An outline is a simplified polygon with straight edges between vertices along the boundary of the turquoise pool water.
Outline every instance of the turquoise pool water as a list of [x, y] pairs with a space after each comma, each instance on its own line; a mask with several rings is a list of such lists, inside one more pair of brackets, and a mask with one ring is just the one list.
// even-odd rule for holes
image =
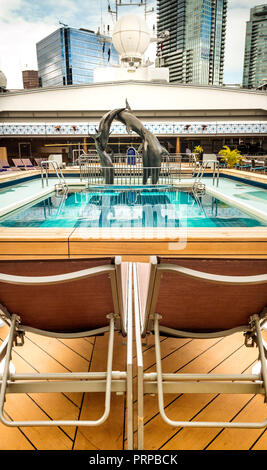
[[253, 185], [236, 180], [229, 179], [224, 177], [220, 177], [218, 186], [214, 185], [211, 178], [205, 178], [203, 182], [209, 187], [217, 189], [225, 195], [228, 195], [232, 198], [249, 206], [259, 210], [266, 213], [267, 211], [267, 190]]
[[112, 190], [76, 191], [68, 194], [64, 197], [50, 194], [38, 202], [20, 209], [0, 219], [0, 226], [11, 227], [144, 227], [177, 227], [181, 226], [194, 227], [245, 227], [266, 226], [267, 224], [243, 211], [226, 203], [207, 193], [202, 196], [196, 197], [191, 191], [163, 189], [144, 189], [140, 188], [130, 189], [120, 187]]

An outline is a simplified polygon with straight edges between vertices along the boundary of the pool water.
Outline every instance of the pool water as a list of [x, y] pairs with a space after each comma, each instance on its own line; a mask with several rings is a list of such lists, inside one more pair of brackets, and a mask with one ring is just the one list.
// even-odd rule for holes
[[217, 189], [225, 195], [227, 195], [239, 202], [241, 202], [249, 206], [259, 210], [266, 213], [267, 209], [267, 190], [253, 185], [235, 180], [227, 179], [229, 178], [220, 177], [218, 186], [214, 186], [213, 182], [211, 178], [205, 178], [205, 182], [208, 187]]
[[177, 227], [181, 226], [188, 227], [245, 227], [266, 226], [267, 224], [253, 216], [214, 197], [207, 193], [202, 196], [196, 196], [190, 191], [171, 189], [118, 188], [110, 190], [76, 191], [63, 196], [58, 196], [54, 194], [45, 197], [32, 205], [20, 209], [0, 219], [0, 226], [11, 227], [101, 227]]

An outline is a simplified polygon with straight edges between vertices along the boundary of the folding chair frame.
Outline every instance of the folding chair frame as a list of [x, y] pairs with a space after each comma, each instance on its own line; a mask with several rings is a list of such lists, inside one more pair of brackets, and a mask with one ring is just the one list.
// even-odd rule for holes
[[[208, 333], [202, 333], [188, 332], [160, 326], [161, 315], [155, 313], [156, 304], [158, 295], [161, 275], [165, 271], [179, 272], [187, 276], [218, 284], [234, 285], [267, 283], [267, 275], [249, 276], [222, 276], [199, 272], [181, 266], [161, 264], [156, 267], [156, 261], [153, 256], [147, 299], [150, 303], [146, 307], [143, 325], [141, 319], [140, 301], [138, 293], [138, 277], [136, 264], [133, 265], [135, 323], [137, 358], [137, 376], [138, 380], [137, 407], [138, 418], [137, 437], [139, 450], [144, 449], [144, 394], [158, 394], [158, 402], [160, 414], [166, 423], [175, 427], [199, 427], [204, 428], [208, 427], [247, 428], [263, 428], [267, 426], [267, 419], [261, 422], [224, 422], [176, 421], [169, 419], [165, 412], [164, 405], [164, 393], [217, 393], [240, 394], [263, 394], [267, 402], [267, 368], [266, 364], [267, 350], [267, 345], [264, 341], [261, 334], [261, 327], [267, 319], [267, 308], [259, 315], [251, 315], [249, 325], [218, 332]], [[245, 335], [245, 343], [248, 347], [256, 345], [259, 351], [259, 358], [261, 365], [261, 372], [257, 374], [181, 374], [172, 373], [166, 374], [162, 373], [160, 342], [160, 334], [174, 337], [199, 338], [208, 338], [221, 337], [233, 334], [238, 331], [243, 331]], [[144, 373], [142, 353], [142, 338], [152, 331], [155, 334], [156, 373]]]
[[[0, 420], [6, 425], [11, 427], [34, 426], [100, 426], [108, 417], [110, 412], [111, 392], [121, 393], [126, 392], [127, 406], [127, 449], [133, 449], [133, 389], [132, 376], [133, 372], [132, 359], [132, 264], [128, 263], [128, 277], [126, 307], [127, 312], [126, 319], [126, 331], [123, 327], [119, 317], [122, 312], [122, 298], [120, 270], [118, 266], [120, 258], [116, 257], [115, 266], [107, 265], [66, 274], [40, 277], [22, 277], [0, 274], [0, 281], [26, 285], [39, 285], [58, 284], [75, 279], [87, 278], [103, 273], [109, 273], [112, 287], [114, 307], [120, 314], [112, 313], [108, 314], [109, 326], [103, 327], [93, 330], [76, 333], [61, 333], [46, 331], [24, 326], [20, 322], [19, 316], [14, 314], [10, 315], [6, 308], [0, 304], [0, 316], [10, 327], [9, 335], [2, 344], [0, 348], [0, 360], [5, 360], [3, 373], [0, 377]], [[95, 336], [109, 332], [109, 336], [106, 372], [56, 373], [48, 373], [18, 374], [10, 372], [10, 362], [12, 358], [13, 345], [19, 346], [24, 344], [24, 336], [27, 331], [46, 336], [58, 338], [75, 338]], [[105, 403], [103, 415], [98, 420], [68, 420], [10, 421], [5, 418], [4, 405], [7, 393], [50, 393], [52, 392], [105, 392]], [[125, 337], [127, 329], [127, 371], [113, 371], [112, 367], [114, 343], [114, 332], [119, 329]]]

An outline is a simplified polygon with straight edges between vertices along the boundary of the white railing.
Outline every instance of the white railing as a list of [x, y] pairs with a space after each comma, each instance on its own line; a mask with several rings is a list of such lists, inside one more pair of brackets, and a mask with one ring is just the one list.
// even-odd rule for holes
[[197, 167], [197, 161], [194, 154], [172, 154], [162, 158], [161, 166], [157, 167], [144, 167], [141, 154], [133, 155], [117, 154], [112, 156], [113, 167], [101, 167], [98, 155], [84, 155], [79, 156], [80, 178], [81, 181], [85, 180], [90, 185], [101, 184], [105, 184], [106, 179], [112, 176], [113, 184], [120, 185], [137, 185], [143, 183], [143, 177], [150, 175], [149, 183], [151, 183], [154, 175], [158, 175], [158, 184], [165, 184], [172, 185], [177, 180], [181, 180], [181, 177], [192, 177], [196, 171]]
[[68, 185], [66, 181], [62, 171], [58, 163], [58, 162], [51, 160], [52, 161], [46, 160], [41, 162], [41, 177], [42, 187], [44, 187], [44, 183], [46, 180], [46, 186], [48, 186], [48, 181], [49, 171], [50, 169], [54, 170], [55, 174], [56, 174], [57, 182], [55, 186], [56, 191], [60, 191], [67, 192], [68, 190]]

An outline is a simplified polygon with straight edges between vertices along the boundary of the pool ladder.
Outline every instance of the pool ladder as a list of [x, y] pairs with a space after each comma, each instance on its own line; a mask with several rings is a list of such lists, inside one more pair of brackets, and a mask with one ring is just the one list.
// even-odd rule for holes
[[199, 195], [201, 195], [205, 194], [206, 189], [206, 185], [202, 182], [202, 179], [206, 169], [208, 168], [208, 165], [212, 165], [212, 171], [213, 184], [214, 186], [215, 182], [218, 187], [219, 179], [219, 162], [212, 160], [206, 160], [198, 167], [198, 171], [193, 185], [193, 192]]
[[67, 193], [69, 188], [64, 176], [60, 167], [56, 161], [50, 161], [46, 160], [41, 162], [41, 173], [42, 187], [44, 187], [44, 179], [46, 182], [46, 186], [48, 186], [48, 180], [50, 165], [52, 166], [55, 172], [58, 181], [55, 185], [55, 189], [57, 194], [59, 194], [59, 192]]

